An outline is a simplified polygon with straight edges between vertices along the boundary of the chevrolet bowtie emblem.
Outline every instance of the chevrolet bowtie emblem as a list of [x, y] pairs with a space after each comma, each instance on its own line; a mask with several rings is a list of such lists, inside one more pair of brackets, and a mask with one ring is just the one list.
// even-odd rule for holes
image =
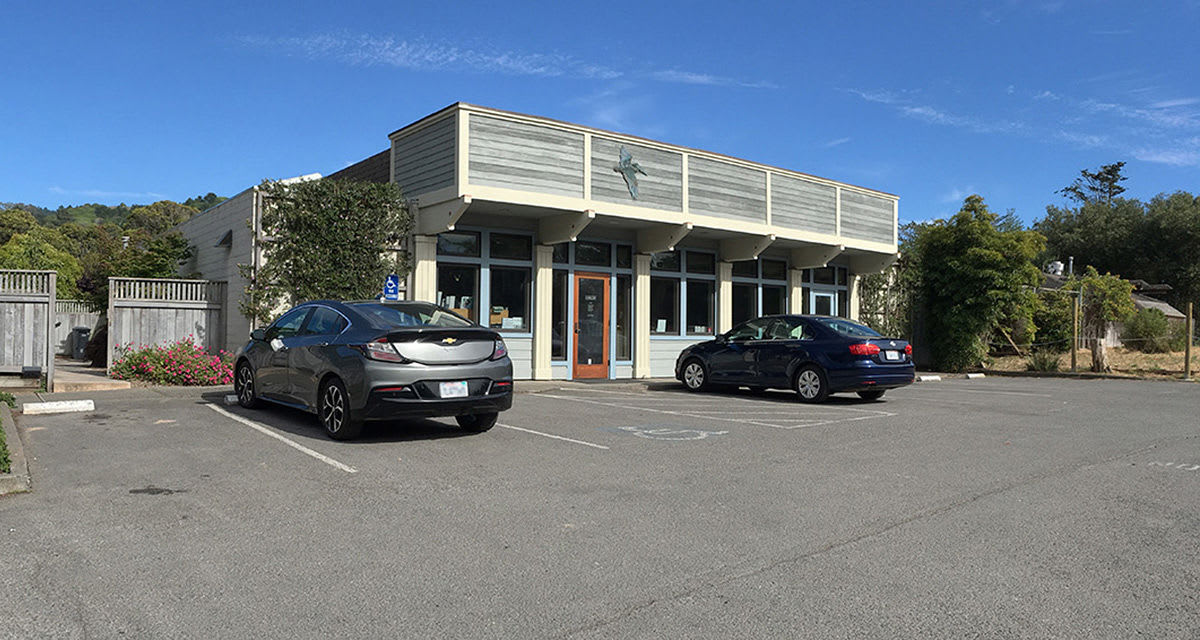
[[451, 344], [456, 343], [457, 339], [453, 337], [447, 337], [442, 340], [443, 345], [444, 344]]

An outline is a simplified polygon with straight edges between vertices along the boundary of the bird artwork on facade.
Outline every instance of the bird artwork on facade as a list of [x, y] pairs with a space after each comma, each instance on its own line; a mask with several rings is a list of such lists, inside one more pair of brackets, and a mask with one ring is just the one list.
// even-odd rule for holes
[[626, 182], [630, 194], [633, 199], [639, 199], [637, 173], [644, 175], [648, 175], [633, 158], [631, 153], [622, 145], [619, 150], [619, 163], [614, 166], [613, 170], [621, 174]]

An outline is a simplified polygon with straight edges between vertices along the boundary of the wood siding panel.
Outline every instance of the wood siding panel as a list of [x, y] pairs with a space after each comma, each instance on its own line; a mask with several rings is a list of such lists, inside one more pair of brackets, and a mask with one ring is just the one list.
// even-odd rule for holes
[[841, 234], [849, 238], [889, 243], [894, 241], [893, 233], [894, 229], [893, 201], [843, 189], [841, 207]]
[[542, 126], [473, 114], [469, 120], [469, 183], [558, 195], [583, 197], [583, 135]]
[[504, 341], [508, 349], [509, 355], [513, 365], [513, 373], [514, 379], [520, 379], [527, 380], [532, 378], [532, 338], [511, 338], [505, 337]]
[[394, 180], [400, 187], [406, 197], [414, 197], [420, 194], [454, 185], [457, 128], [455, 116], [451, 116], [407, 135], [395, 139], [392, 144], [392, 156], [394, 164]]
[[725, 218], [730, 218], [762, 223], [766, 223], [766, 172], [692, 155], [689, 159], [689, 209], [693, 212]]
[[698, 338], [694, 340], [670, 339], [658, 339], [651, 337], [650, 342], [649, 364], [651, 377], [656, 377], [674, 378], [675, 374], [674, 365], [679, 354], [685, 347], [704, 341], [710, 338]]
[[771, 186], [772, 224], [781, 227], [830, 234], [836, 233], [836, 191], [835, 187], [799, 179], [779, 174], [773, 174]]
[[52, 294], [49, 273], [17, 270], [0, 270], [0, 370], [7, 373], [20, 372], [23, 367], [39, 367], [44, 375], [49, 375], [51, 364], [46, 355], [53, 349], [50, 345], [53, 335], [49, 332], [48, 321]]
[[[592, 140], [592, 154], [591, 161], [592, 189], [591, 198], [598, 201], [626, 204], [673, 211], [682, 211], [682, 154], [655, 149], [594, 136]], [[621, 146], [632, 154], [634, 160], [647, 174], [637, 174], [639, 198], [633, 199], [622, 175], [613, 169], [619, 162]]]
[[110, 331], [115, 340], [112, 344], [114, 361], [132, 344], [134, 348], [151, 345], [163, 345], [192, 337], [193, 342], [212, 354], [226, 348], [226, 334], [224, 306], [227, 299], [227, 285], [221, 282], [143, 279], [114, 279], [111, 286], [113, 314], [110, 320]]

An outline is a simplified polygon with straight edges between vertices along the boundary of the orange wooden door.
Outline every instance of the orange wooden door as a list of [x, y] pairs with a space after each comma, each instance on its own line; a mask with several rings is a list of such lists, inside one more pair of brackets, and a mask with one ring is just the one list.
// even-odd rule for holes
[[610, 277], [606, 275], [579, 273], [575, 274], [575, 304], [573, 378], [607, 378], [609, 374], [609, 315]]

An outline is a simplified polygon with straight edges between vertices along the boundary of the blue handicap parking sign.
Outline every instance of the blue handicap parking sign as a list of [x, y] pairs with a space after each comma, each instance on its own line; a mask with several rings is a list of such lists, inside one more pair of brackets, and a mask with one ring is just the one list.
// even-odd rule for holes
[[384, 285], [383, 293], [385, 300], [399, 300], [399, 276], [395, 274], [391, 274], [387, 278]]

